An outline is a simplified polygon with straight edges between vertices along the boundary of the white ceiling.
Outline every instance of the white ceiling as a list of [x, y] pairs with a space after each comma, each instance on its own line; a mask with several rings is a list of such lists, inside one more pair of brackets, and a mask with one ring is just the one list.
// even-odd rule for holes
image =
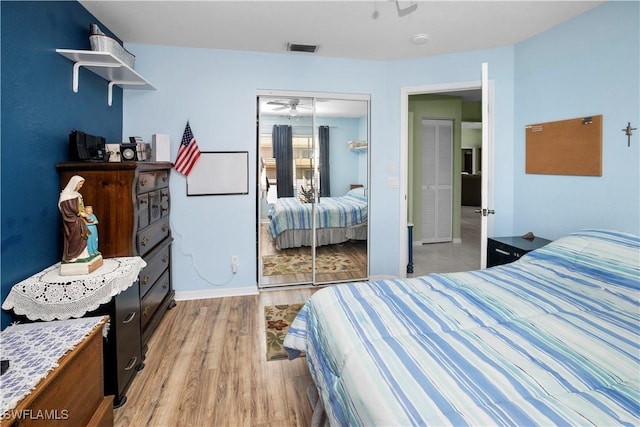
[[[81, 4], [125, 43], [237, 50], [373, 60], [389, 60], [419, 57], [511, 45], [544, 31], [605, 2], [603, 1], [551, 1], [547, 0], [521, 1], [399, 1], [393, 0], [379, 1], [367, 0], [333, 1], [288, 0], [232, 1], [207, 0], [195, 1], [156, 1], [80, 0]], [[320, 45], [317, 53], [299, 53], [285, 52], [289, 42]], [[416, 34], [428, 34], [427, 44], [413, 45], [409, 39]]]

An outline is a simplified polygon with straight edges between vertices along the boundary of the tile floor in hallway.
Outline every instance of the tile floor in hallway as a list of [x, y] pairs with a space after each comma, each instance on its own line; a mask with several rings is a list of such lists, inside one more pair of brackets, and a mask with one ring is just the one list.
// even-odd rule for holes
[[412, 274], [408, 274], [408, 277], [415, 277], [431, 273], [436, 273], [462, 271], [474, 270], [480, 268], [480, 214], [474, 212], [477, 207], [469, 206], [462, 206], [461, 221], [461, 243], [455, 243], [449, 242], [418, 245], [413, 247], [414, 271]]

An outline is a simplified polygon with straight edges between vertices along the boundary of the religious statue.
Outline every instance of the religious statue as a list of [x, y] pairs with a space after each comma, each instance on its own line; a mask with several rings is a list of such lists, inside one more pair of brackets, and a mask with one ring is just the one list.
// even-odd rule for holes
[[89, 234], [87, 242], [87, 249], [90, 255], [95, 255], [99, 254], [98, 247], [98, 233], [97, 224], [99, 223], [98, 219], [94, 213], [92, 206], [85, 206], [86, 220], [86, 224], [89, 231]]
[[90, 231], [87, 225], [87, 219], [88, 215], [85, 208], [83, 198], [79, 191], [83, 185], [86, 179], [78, 175], [73, 175], [60, 194], [58, 206], [62, 216], [63, 237], [64, 238], [62, 260], [60, 271], [60, 275], [68, 275], [87, 274], [102, 266], [102, 258], [100, 254], [90, 254], [88, 247], [88, 239], [90, 235]]

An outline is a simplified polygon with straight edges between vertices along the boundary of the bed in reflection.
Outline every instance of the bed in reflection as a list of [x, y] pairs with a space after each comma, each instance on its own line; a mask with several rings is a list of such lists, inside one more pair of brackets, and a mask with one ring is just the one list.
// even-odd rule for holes
[[342, 284], [321, 289], [306, 302], [291, 326], [284, 343], [293, 358], [303, 351], [319, 396], [316, 400], [314, 418], [320, 424], [324, 415], [331, 425], [640, 425], [640, 319], [639, 302], [640, 274], [640, 237], [605, 230], [584, 230], [557, 240], [520, 258], [514, 263], [476, 271], [428, 275], [416, 278]]
[[300, 202], [297, 198], [279, 198], [269, 209], [269, 234], [277, 249], [293, 248], [313, 245], [312, 222], [312, 208], [315, 207], [316, 229], [316, 246], [343, 243], [350, 240], [367, 240], [367, 202], [365, 189], [361, 187], [348, 191], [345, 195], [337, 197], [321, 197], [319, 203], [312, 204]]

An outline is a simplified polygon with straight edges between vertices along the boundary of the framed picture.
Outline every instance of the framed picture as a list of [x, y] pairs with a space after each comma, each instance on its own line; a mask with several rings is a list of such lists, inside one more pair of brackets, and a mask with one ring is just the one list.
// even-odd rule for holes
[[199, 158], [187, 178], [187, 196], [218, 195], [231, 195], [248, 194], [249, 186], [249, 180], [248, 169], [249, 157], [247, 151], [230, 151], [228, 152], [202, 152]]

